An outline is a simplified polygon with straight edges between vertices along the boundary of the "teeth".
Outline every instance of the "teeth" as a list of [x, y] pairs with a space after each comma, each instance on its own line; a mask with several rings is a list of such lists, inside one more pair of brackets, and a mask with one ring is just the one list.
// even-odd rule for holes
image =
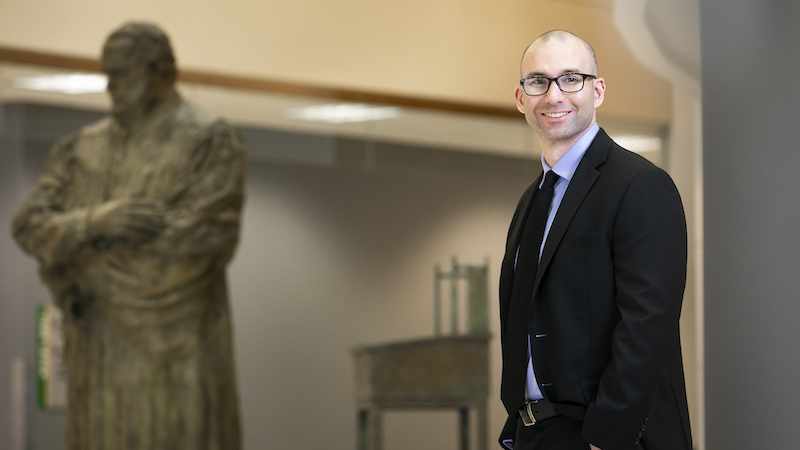
[[555, 118], [561, 117], [567, 114], [567, 112], [563, 112], [559, 113], [544, 113], [544, 115], [548, 117]]

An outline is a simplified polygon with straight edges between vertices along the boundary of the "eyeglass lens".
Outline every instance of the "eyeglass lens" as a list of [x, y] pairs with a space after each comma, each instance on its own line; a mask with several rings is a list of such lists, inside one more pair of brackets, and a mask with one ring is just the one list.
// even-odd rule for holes
[[[554, 79], [562, 92], [567, 93], [572, 93], [580, 91], [583, 88], [585, 77], [579, 74], [565, 74]], [[528, 95], [541, 95], [545, 93], [549, 90], [551, 83], [551, 79], [546, 77], [531, 77], [523, 80], [523, 88]]]

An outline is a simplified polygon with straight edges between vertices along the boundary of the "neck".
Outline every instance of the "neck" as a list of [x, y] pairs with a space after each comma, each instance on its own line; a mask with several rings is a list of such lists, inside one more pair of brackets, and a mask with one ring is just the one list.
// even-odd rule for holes
[[591, 125], [578, 135], [568, 140], [551, 141], [544, 139], [540, 133], [539, 138], [540, 144], [545, 161], [550, 167], [554, 167], [557, 162], [570, 150], [585, 133], [591, 129], [595, 122], [593, 120]]
[[561, 158], [577, 141], [581, 137], [579, 136], [569, 141], [549, 142], [544, 142], [540, 137], [540, 144], [542, 149], [542, 153], [546, 162], [552, 169]]
[[143, 122], [153, 115], [157, 111], [175, 102], [180, 98], [177, 92], [173, 88], [162, 92], [151, 97], [149, 101], [137, 107], [125, 111], [115, 112], [113, 117], [123, 130], [130, 131], [138, 127]]

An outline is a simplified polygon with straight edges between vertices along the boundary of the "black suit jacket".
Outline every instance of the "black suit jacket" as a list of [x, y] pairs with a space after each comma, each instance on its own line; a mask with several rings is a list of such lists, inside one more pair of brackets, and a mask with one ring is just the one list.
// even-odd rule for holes
[[[514, 274], [514, 261], [521, 233], [541, 177], [523, 194], [510, 227], [500, 281], [500, 308], [503, 369], [501, 396], [509, 416], [500, 439], [513, 439], [519, 410], [523, 402], [529, 335], [536, 377], [543, 394], [564, 414], [583, 420], [582, 437], [604, 450], [624, 450], [642, 448], [653, 450], [692, 450], [679, 336], [679, 320], [686, 275], [687, 242], [685, 220], [680, 197], [669, 175], [643, 158], [618, 146], [601, 129], [582, 159], [566, 191], [549, 232], [537, 273]], [[513, 278], [536, 276], [533, 298], [528, 301], [511, 302]]]

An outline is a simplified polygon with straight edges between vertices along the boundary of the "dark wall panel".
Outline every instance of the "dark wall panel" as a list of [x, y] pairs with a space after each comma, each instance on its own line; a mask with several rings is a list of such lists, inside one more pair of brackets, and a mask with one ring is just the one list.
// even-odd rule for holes
[[701, 0], [701, 28], [703, 89], [705, 222], [705, 274], [707, 450], [768, 448], [780, 449], [796, 447], [800, 397], [800, 242], [797, 230], [800, 217], [800, 84], [794, 74], [800, 72], [800, 3], [782, 0]]

